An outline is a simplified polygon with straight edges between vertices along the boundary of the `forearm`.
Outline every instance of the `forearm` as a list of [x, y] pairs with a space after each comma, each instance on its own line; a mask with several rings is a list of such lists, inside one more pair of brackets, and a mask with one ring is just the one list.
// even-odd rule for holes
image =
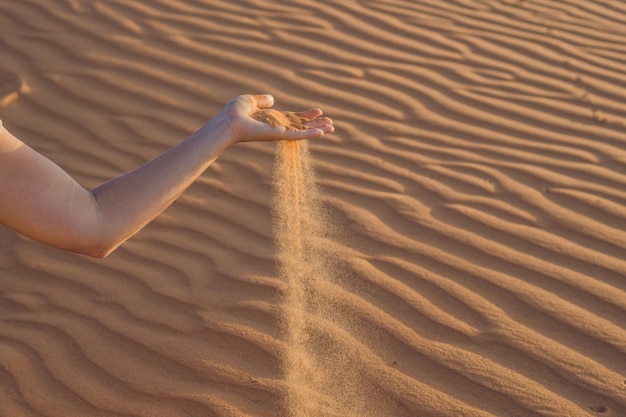
[[224, 119], [218, 116], [188, 138], [159, 156], [128, 173], [104, 183], [90, 192], [81, 186], [66, 172], [51, 161], [22, 143], [5, 129], [0, 134], [0, 219], [1, 223], [31, 238], [56, 247], [97, 257], [105, 256], [148, 223], [169, 206], [232, 142], [232, 136]]
[[134, 170], [107, 182], [92, 190], [91, 194], [96, 202], [97, 218], [100, 230], [97, 234], [102, 240], [96, 256], [103, 256], [113, 250], [156, 217], [177, 199], [231, 143], [231, 135], [224, 118], [217, 117], [186, 139], [164, 153]]
[[223, 111], [184, 141], [136, 169], [101, 185], [89, 192], [82, 187], [61, 168], [23, 143], [4, 129], [0, 132], [0, 222], [24, 235], [56, 247], [97, 257], [104, 257], [166, 209], [222, 152], [235, 143], [247, 141], [294, 140], [313, 138], [333, 131], [332, 120], [321, 116], [321, 109], [311, 109], [298, 113], [289, 113], [300, 120], [297, 129], [263, 123], [251, 117], [257, 110], [272, 107], [273, 97], [269, 95], [243, 95], [229, 102]]

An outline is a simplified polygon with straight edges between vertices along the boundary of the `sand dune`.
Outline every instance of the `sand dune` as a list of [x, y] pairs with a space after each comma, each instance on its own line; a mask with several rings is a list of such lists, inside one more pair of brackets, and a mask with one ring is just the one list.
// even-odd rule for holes
[[[308, 353], [299, 358], [281, 330], [287, 284], [277, 274], [271, 212], [275, 147], [269, 143], [241, 144], [225, 153], [173, 207], [107, 259], [94, 260], [45, 247], [0, 228], [0, 416], [391, 416], [395, 417], [460, 416], [626, 416], [626, 3], [608, 0], [505, 0], [265, 1], [0, 0], [0, 116], [4, 125], [90, 187], [137, 166], [191, 133], [231, 98], [245, 92], [272, 92], [280, 109], [322, 108], [336, 121], [336, 134], [309, 144], [329, 234], [322, 243], [334, 277], [308, 289], [327, 309], [301, 313], [308, 327]], [[302, 363], [304, 378], [295, 382], [284, 377], [285, 356]], [[284, 399], [295, 393], [311, 401], [305, 408], [287, 407]]]

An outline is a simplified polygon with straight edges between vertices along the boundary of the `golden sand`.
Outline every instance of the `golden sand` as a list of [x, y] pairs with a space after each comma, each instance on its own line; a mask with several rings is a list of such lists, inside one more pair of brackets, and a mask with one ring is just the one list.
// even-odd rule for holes
[[[434, 417], [581, 417], [626, 415], [626, 93], [624, 82], [626, 9], [621, 1], [598, 0], [456, 1], [425, 0], [174, 1], [0, 0], [0, 74], [16, 74], [0, 85], [0, 117], [6, 127], [90, 187], [132, 169], [188, 136], [233, 98], [245, 92], [274, 94], [277, 108], [298, 111], [318, 106], [337, 123], [337, 133], [308, 142], [310, 157], [286, 147], [280, 154], [298, 156], [285, 174], [294, 181], [275, 181], [273, 143], [241, 144], [229, 149], [177, 203], [111, 256], [98, 261], [48, 248], [0, 227], [0, 416], [266, 417], [337, 416]], [[278, 220], [295, 230], [275, 240], [272, 187], [310, 183], [306, 165], [315, 163], [315, 192], [304, 195], [285, 187], [288, 205], [277, 211], [302, 218]], [[324, 262], [283, 254], [313, 245]], [[264, 112], [266, 121], [296, 128], [284, 113]], [[302, 206], [324, 209], [306, 216]]]
[[340, 267], [340, 257], [334, 251], [330, 238], [337, 238], [332, 221], [323, 208], [321, 195], [317, 185], [308, 143], [303, 141], [289, 142], [284, 141], [277, 144], [273, 180], [273, 196], [274, 234], [279, 276], [286, 284], [282, 300], [281, 326], [285, 344], [282, 370], [287, 385], [284, 402], [288, 417], [310, 417], [347, 416], [373, 417], [390, 414], [396, 411], [386, 403], [375, 383], [363, 373], [368, 358], [360, 354], [350, 337], [367, 337], [367, 328], [359, 324], [358, 318], [346, 308], [338, 293], [346, 291], [342, 286], [347, 272]]
[[268, 124], [273, 127], [281, 126], [291, 130], [295, 130], [308, 129], [305, 125], [306, 120], [300, 117], [293, 112], [285, 111], [280, 111], [273, 109], [263, 109], [255, 112], [251, 116], [255, 119]]

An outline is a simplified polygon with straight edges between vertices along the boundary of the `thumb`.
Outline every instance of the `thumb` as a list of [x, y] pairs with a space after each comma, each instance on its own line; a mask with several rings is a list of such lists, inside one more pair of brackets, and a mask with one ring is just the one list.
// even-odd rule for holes
[[274, 103], [274, 97], [270, 94], [263, 94], [261, 95], [252, 95], [251, 98], [256, 102], [256, 106], [260, 109], [273, 107]]

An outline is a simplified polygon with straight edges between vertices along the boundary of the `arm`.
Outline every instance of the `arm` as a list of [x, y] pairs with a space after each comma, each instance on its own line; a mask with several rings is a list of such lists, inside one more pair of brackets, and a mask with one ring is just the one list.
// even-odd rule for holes
[[226, 149], [239, 142], [265, 140], [296, 140], [316, 137], [333, 131], [332, 120], [321, 116], [320, 109], [312, 109], [298, 114], [305, 120], [307, 129], [295, 130], [269, 126], [250, 117], [256, 110], [273, 106], [273, 99], [270, 95], [256, 96], [245, 95], [234, 99], [214, 118], [186, 139], [154, 159], [127, 173], [111, 180], [88, 192], [57, 165], [27, 146], [5, 129], [0, 130], [0, 222], [25, 235], [52, 246], [97, 257], [104, 257], [161, 213], [201, 175], [204, 170]]

